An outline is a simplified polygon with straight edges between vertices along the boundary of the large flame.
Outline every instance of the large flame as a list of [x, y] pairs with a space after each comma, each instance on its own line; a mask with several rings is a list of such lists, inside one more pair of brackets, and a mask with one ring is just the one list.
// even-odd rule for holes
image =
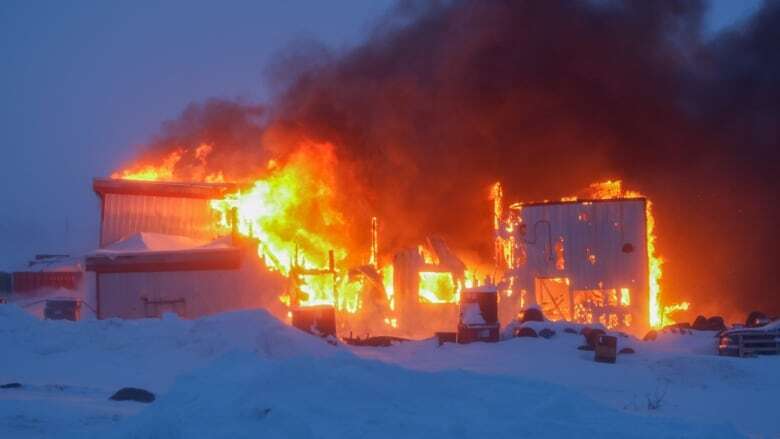
[[[373, 288], [383, 290], [387, 302], [386, 325], [396, 328], [393, 265], [381, 267], [376, 260], [368, 261], [378, 277], [372, 280], [366, 275], [353, 276], [349, 264], [350, 249], [344, 237], [349, 235], [344, 216], [337, 207], [337, 161], [333, 145], [326, 143], [303, 142], [293, 153], [280, 160], [270, 160], [258, 177], [249, 181], [242, 179], [241, 189], [222, 198], [210, 201], [210, 207], [217, 213], [220, 226], [258, 241], [258, 254], [267, 266], [290, 278], [290, 288], [278, 298], [289, 307], [300, 306], [332, 305], [341, 311], [355, 314], [365, 307], [365, 292]], [[226, 171], [207, 173], [207, 159], [213, 148], [207, 143], [193, 149], [176, 148], [154, 164], [143, 163], [112, 174], [112, 178], [134, 180], [223, 182]], [[429, 303], [456, 303], [463, 285], [447, 272], [422, 272], [420, 276], [419, 301]], [[424, 246], [418, 248], [427, 264], [438, 263]]]
[[[621, 180], [607, 180], [607, 181], [591, 184], [588, 189], [587, 196], [596, 199], [629, 198], [646, 198], [646, 238], [648, 261], [648, 288], [649, 292], [648, 303], [648, 321], [651, 327], [657, 328], [674, 322], [670, 317], [671, 313], [680, 310], [687, 310], [689, 306], [688, 302], [662, 307], [661, 296], [661, 285], [663, 260], [658, 254], [656, 248], [656, 225], [652, 202], [637, 191], [623, 189]], [[576, 200], [578, 197], [565, 197], [564, 201]]]
[[419, 297], [420, 301], [428, 303], [455, 303], [459, 302], [460, 292], [456, 284], [451, 273], [447, 272], [420, 272]]
[[[267, 264], [276, 268], [286, 276], [295, 276], [296, 289], [304, 294], [299, 297], [284, 297], [283, 301], [301, 306], [334, 305], [339, 309], [355, 313], [360, 306], [359, 297], [362, 282], [348, 282], [346, 276], [336, 270], [348, 258], [348, 248], [337, 239], [344, 234], [345, 219], [336, 206], [335, 155], [331, 144], [308, 143], [303, 145], [282, 164], [272, 161], [268, 165], [267, 175], [255, 181], [247, 188], [210, 203], [211, 207], [219, 212], [222, 225], [229, 228], [235, 218], [238, 233], [260, 240], [258, 251]], [[329, 252], [333, 252], [334, 266], [330, 267]]]
[[182, 158], [185, 152], [183, 148], [178, 148], [167, 155], [159, 165], [153, 164], [145, 164], [134, 167], [118, 172], [114, 172], [111, 176], [112, 179], [139, 180], [144, 181], [174, 181], [174, 170], [176, 166]]
[[209, 183], [220, 183], [225, 181], [222, 171], [206, 174], [207, 159], [214, 146], [204, 143], [193, 149], [180, 147], [173, 150], [160, 160], [160, 164], [153, 164], [143, 163], [118, 172], [112, 173], [111, 178], [116, 179], [147, 181], [177, 181], [182, 180], [177, 172], [177, 167], [181, 166], [184, 159], [190, 159], [191, 163], [187, 180], [192, 181], [203, 181]]

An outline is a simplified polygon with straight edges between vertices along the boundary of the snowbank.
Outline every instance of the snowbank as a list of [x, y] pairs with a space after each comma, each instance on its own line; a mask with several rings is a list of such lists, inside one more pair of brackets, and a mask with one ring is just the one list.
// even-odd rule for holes
[[234, 350], [249, 351], [263, 358], [283, 358], [304, 355], [311, 357], [331, 355], [337, 348], [284, 324], [263, 310], [233, 312], [196, 320], [183, 320], [169, 314], [163, 319], [124, 320], [116, 319], [74, 322], [38, 320], [14, 305], [1, 305], [0, 310], [0, 344], [3, 348], [4, 361], [0, 363], [0, 382], [18, 381], [23, 383], [86, 386], [131, 386], [147, 388], [153, 391], [164, 391], [180, 373], [205, 364], [224, 353]]
[[[657, 341], [645, 342], [630, 336], [618, 338], [619, 348], [630, 347], [637, 353], [618, 355], [616, 364], [594, 363], [594, 352], [581, 351], [576, 348], [586, 342], [583, 335], [567, 333], [551, 322], [526, 322], [535, 329], [556, 328], [556, 333], [551, 339], [526, 337], [511, 339], [497, 343], [476, 343], [465, 345], [446, 343], [439, 347], [436, 340], [404, 343], [385, 349], [352, 348], [357, 355], [423, 371], [464, 370], [486, 375], [496, 375], [526, 379], [533, 379], [556, 384], [581, 393], [611, 408], [651, 416], [668, 416], [692, 422], [727, 422], [735, 426], [741, 434], [770, 436], [780, 436], [780, 422], [767, 411], [775, 405], [777, 393], [780, 389], [780, 357], [765, 357], [750, 359], [720, 357], [716, 355], [714, 331], [695, 331], [691, 334], [660, 333]], [[660, 407], [649, 408], [649, 402], [660, 399]]]
[[303, 358], [287, 360], [261, 360], [249, 354], [229, 354], [205, 368], [179, 380], [164, 398], [121, 426], [115, 437], [134, 438], [148, 437], [301, 438], [370, 438], [531, 437], [678, 437], [701, 438], [734, 437], [739, 434], [727, 425], [700, 425], [667, 419], [641, 416], [607, 408], [577, 393], [558, 386], [537, 381], [480, 375], [458, 371], [425, 373], [343, 355], [332, 357], [316, 362]]
[[[21, 382], [22, 389], [0, 389], [0, 437], [318, 437], [595, 437], [733, 437], [745, 434], [772, 436], [780, 434], [780, 426], [767, 412], [780, 388], [779, 358], [745, 360], [690, 353], [690, 345], [703, 341], [705, 336], [661, 334], [657, 342], [647, 343], [629, 337], [620, 340], [635, 347], [637, 354], [619, 356], [616, 365], [593, 363], [593, 353], [575, 349], [584, 342], [581, 335], [559, 331], [551, 338], [518, 338], [499, 343], [445, 344], [439, 348], [435, 340], [404, 343], [388, 348], [333, 346], [280, 322], [264, 311], [241, 311], [190, 321], [167, 316], [160, 320], [39, 321], [13, 305], [0, 306], [0, 343], [3, 347], [0, 383]], [[159, 397], [152, 405], [107, 400], [115, 390], [126, 386], [147, 388]], [[649, 410], [646, 399], [660, 395], [661, 407]]]

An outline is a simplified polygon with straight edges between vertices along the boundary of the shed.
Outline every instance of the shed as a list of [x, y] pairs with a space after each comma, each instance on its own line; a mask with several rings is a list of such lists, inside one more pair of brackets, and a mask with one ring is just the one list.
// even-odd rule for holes
[[35, 258], [27, 263], [25, 268], [12, 272], [9, 280], [10, 292], [17, 294], [26, 295], [50, 292], [56, 290], [77, 291], [80, 287], [83, 275], [83, 261], [79, 258], [72, 257], [68, 255], [43, 255], [35, 255]]
[[183, 237], [146, 233], [137, 233], [106, 248], [96, 251], [86, 258], [87, 270], [94, 273], [94, 299], [98, 318], [139, 318], [158, 317], [167, 312], [175, 313], [182, 317], [193, 318], [225, 311], [261, 307], [282, 313], [277, 297], [284, 291], [287, 282], [283, 276], [268, 269], [257, 255], [257, 242], [248, 241], [234, 242], [229, 236], [205, 244]]
[[220, 224], [218, 215], [210, 206], [210, 200], [222, 198], [237, 187], [231, 184], [215, 184], [94, 179], [92, 186], [101, 199], [100, 248], [88, 255], [86, 261], [92, 298], [99, 318], [134, 318], [157, 317], [170, 311], [188, 319], [230, 310], [264, 307], [281, 317], [285, 314], [278, 297], [285, 289], [287, 281], [284, 276], [266, 266], [257, 253], [258, 241], [232, 235], [229, 227]]

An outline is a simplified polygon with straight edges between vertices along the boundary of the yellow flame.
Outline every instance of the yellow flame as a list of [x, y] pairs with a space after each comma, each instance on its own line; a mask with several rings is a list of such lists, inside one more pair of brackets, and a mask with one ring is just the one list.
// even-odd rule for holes
[[111, 179], [139, 180], [140, 181], [172, 181], [174, 178], [174, 169], [185, 153], [184, 149], [180, 148], [173, 151], [165, 157], [160, 165], [143, 165], [133, 168], [124, 170], [120, 172], [116, 172], [111, 175]]
[[620, 291], [620, 305], [623, 306], [630, 306], [631, 302], [631, 297], [630, 290], [627, 288], [621, 288]]
[[394, 269], [393, 265], [388, 265], [382, 269], [382, 275], [383, 283], [388, 303], [391, 310], [395, 310], [394, 282]]
[[455, 284], [452, 274], [448, 272], [420, 272], [419, 297], [422, 302], [433, 303], [457, 303], [460, 297], [460, 293]]
[[676, 322], [670, 318], [670, 315], [678, 311], [684, 311], [688, 310], [690, 306], [690, 302], [683, 302], [675, 304], [664, 306], [663, 311], [663, 315], [662, 326], [673, 324]]
[[[255, 181], [251, 186], [228, 195], [221, 200], [211, 200], [211, 207], [219, 213], [221, 226], [230, 227], [235, 216], [237, 232], [242, 235], [258, 239], [260, 243], [258, 249], [259, 255], [286, 276], [296, 275], [297, 288], [303, 295], [290, 303], [297, 303], [301, 306], [332, 305], [349, 312], [356, 312], [360, 306], [360, 292], [363, 287], [363, 282], [349, 282], [345, 276], [325, 272], [329, 265], [328, 251], [333, 250], [336, 264], [343, 262], [347, 256], [346, 248], [326, 236], [339, 236], [333, 229], [342, 225], [344, 221], [339, 211], [335, 209], [335, 198], [333, 169], [328, 162], [333, 159], [332, 146], [328, 144], [304, 146], [284, 164], [269, 163], [268, 175]], [[319, 269], [319, 273], [313, 273], [312, 269]], [[301, 268], [293, 273], [294, 266]], [[330, 233], [322, 232], [330, 227]]]

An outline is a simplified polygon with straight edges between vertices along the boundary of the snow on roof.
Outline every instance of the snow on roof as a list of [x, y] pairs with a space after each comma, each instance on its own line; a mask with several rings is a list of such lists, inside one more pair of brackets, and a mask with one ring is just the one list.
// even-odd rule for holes
[[168, 252], [231, 248], [228, 237], [219, 238], [212, 241], [204, 241], [182, 236], [143, 232], [139, 232], [124, 238], [104, 248], [96, 250], [93, 255], [120, 254], [132, 254], [154, 252]]
[[762, 326], [756, 327], [737, 327], [726, 330], [721, 334], [726, 335], [734, 333], [765, 332], [777, 331], [780, 330], [780, 319], [779, 319]]
[[21, 264], [9, 267], [9, 271], [18, 272], [78, 272], [83, 271], [83, 258], [74, 256], [64, 255], [49, 256], [47, 255], [36, 255], [36, 258], [22, 265]]

